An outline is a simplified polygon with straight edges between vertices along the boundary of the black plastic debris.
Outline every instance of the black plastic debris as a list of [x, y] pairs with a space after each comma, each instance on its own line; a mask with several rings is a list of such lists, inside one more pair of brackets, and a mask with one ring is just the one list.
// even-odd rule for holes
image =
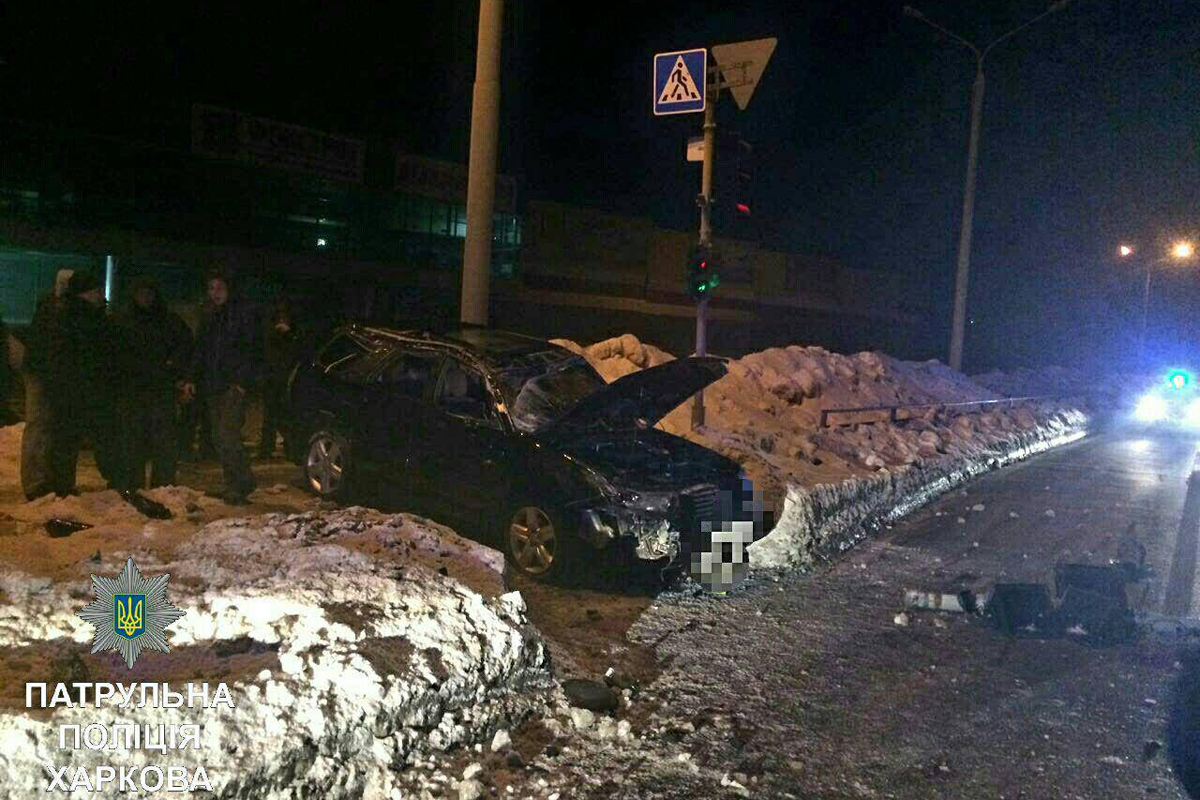
[[1055, 569], [1055, 597], [1061, 600], [1071, 590], [1078, 590], [1113, 598], [1120, 598], [1124, 603], [1125, 595], [1125, 587], [1127, 580], [1125, 570], [1114, 565], [1099, 566], [1083, 564], [1058, 564]]
[[121, 497], [143, 515], [152, 519], [165, 520], [174, 518], [172, 512], [164, 505], [144, 496], [135, 490], [127, 490], [120, 493]]
[[1035, 632], [1048, 633], [1052, 632], [1054, 621], [1054, 608], [1048, 588], [1042, 584], [1024, 583], [1000, 583], [995, 585], [986, 608], [986, 615], [998, 629], [1009, 635], [1014, 635], [1020, 631], [1031, 629]]
[[44, 527], [50, 538], [61, 538], [69, 536], [80, 531], [92, 528], [93, 526], [89, 524], [73, 520], [58, 518], [53, 518], [44, 522]]
[[1133, 612], [1128, 603], [1126, 588], [1128, 572], [1118, 565], [1098, 566], [1075, 564], [1060, 564], [1055, 571], [1055, 591], [1060, 600], [1056, 615], [1058, 627], [1064, 632], [1082, 635], [1102, 644], [1114, 644], [1132, 639], [1137, 630]]
[[570, 706], [600, 712], [616, 710], [619, 705], [619, 696], [614, 690], [603, 684], [595, 681], [583, 679], [568, 679], [561, 684]]

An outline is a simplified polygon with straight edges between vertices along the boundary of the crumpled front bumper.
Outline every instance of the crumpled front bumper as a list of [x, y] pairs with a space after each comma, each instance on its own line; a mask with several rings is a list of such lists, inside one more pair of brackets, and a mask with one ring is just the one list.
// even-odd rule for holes
[[714, 532], [722, 531], [734, 522], [740, 522], [739, 531], [745, 530], [744, 522], [752, 523], [753, 539], [761, 538], [771, 527], [770, 513], [748, 478], [740, 476], [736, 485], [720, 486], [713, 484], [703, 484], [686, 489], [679, 493], [668, 509], [659, 511], [631, 508], [610, 500], [583, 510], [582, 529], [585, 538], [599, 550], [616, 541], [628, 538], [633, 541], [635, 555], [641, 559], [654, 561], [665, 558], [672, 562], [682, 556], [711, 549]]
[[583, 511], [582, 529], [585, 539], [595, 547], [601, 549], [620, 539], [633, 539], [635, 555], [640, 559], [653, 561], [666, 558], [672, 562], [679, 554], [681, 532], [667, 516], [641, 514], [630, 509], [611, 507], [587, 509]]

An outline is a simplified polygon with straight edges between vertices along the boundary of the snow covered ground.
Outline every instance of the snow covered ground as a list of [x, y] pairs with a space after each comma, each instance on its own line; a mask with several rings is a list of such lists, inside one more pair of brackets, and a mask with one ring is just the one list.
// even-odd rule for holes
[[[45, 793], [49, 777], [45, 764], [72, 768], [155, 764], [205, 768], [217, 797], [289, 798], [298, 796], [390, 798], [402, 796], [397, 777], [403, 767], [449, 749], [470, 745], [543, 710], [555, 694], [548, 655], [518, 592], [505, 592], [503, 555], [416, 516], [384, 514], [364, 508], [325, 509], [293, 487], [282, 484], [253, 493], [251, 511], [273, 506], [291, 509], [231, 518], [222, 502], [181, 486], [145, 492], [172, 510], [173, 520], [147, 520], [111, 490], [10, 505], [0, 535], [5, 556], [0, 566], [0, 774], [0, 798], [25, 798]], [[90, 598], [89, 574], [115, 575], [130, 555], [147, 577], [169, 572], [168, 599], [187, 613], [169, 628], [170, 655], [146, 650], [131, 671], [113, 653], [90, 654], [92, 629], [75, 614]], [[180, 691], [187, 682], [230, 685], [235, 709], [25, 709], [24, 682], [103, 682], [167, 681]], [[167, 758], [148, 750], [122, 751], [59, 748], [59, 725], [96, 723], [200, 723], [202, 749], [172, 750]], [[95, 526], [58, 540], [46, 537], [41, 525], [51, 517], [67, 517]], [[16, 453], [0, 452], [0, 463], [13, 463]], [[0, 443], [20, 440], [0, 429]]]
[[[752, 565], [774, 567], [810, 563], [825, 550], [846, 548], [864, 523], [891, 518], [982, 471], [1081, 436], [1089, 423], [1086, 414], [1069, 404], [1045, 401], [973, 414], [930, 410], [892, 424], [882, 412], [871, 422], [820, 428], [821, 409], [982, 400], [1003, 396], [938, 362], [905, 362], [874, 351], [843, 356], [817, 347], [790, 346], [758, 352], [729, 362], [729, 374], [705, 390], [706, 425], [702, 431], [690, 430], [690, 402], [669, 414], [660, 427], [724, 454], [741, 463], [777, 516], [775, 531], [752, 547]], [[555, 342], [583, 355], [610, 381], [674, 357], [626, 334], [585, 347], [563, 339]]]

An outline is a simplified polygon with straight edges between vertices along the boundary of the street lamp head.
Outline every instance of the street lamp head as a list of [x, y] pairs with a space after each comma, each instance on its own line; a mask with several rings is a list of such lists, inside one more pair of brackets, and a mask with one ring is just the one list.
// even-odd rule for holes
[[1057, 0], [1048, 7], [1047, 12], [1050, 13], [1061, 11], [1069, 4], [1070, 0]]
[[903, 8], [903, 12], [905, 15], [920, 19], [924, 19], [924, 14], [919, 10], [906, 4]]
[[1176, 259], [1183, 259], [1190, 258], [1194, 252], [1194, 248], [1191, 242], [1181, 241], [1173, 245], [1172, 254]]
[[1134, 248], [1129, 245], [1123, 244], [1118, 247], [1118, 255], [1123, 258], [1131, 256], [1134, 252]]

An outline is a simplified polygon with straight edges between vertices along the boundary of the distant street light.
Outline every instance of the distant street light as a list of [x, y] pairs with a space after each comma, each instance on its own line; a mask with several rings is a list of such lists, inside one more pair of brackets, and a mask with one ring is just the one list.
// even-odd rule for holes
[[[1169, 255], [1153, 260], [1148, 260], [1144, 262], [1145, 275], [1143, 305], [1143, 313], [1138, 350], [1139, 360], [1144, 362], [1148, 325], [1148, 308], [1150, 299], [1151, 283], [1153, 268], [1169, 261], [1182, 261], [1190, 259], [1194, 254], [1194, 245], [1188, 241], [1178, 241], [1172, 247]], [[1118, 252], [1121, 258], [1129, 258], [1135, 253], [1135, 247], [1128, 245], [1119, 245]]]
[[984, 60], [993, 48], [1013, 35], [1049, 15], [1065, 8], [1072, 0], [1057, 0], [1043, 12], [999, 37], [981, 49], [975, 45], [928, 18], [919, 10], [911, 6], [904, 6], [904, 13], [927, 24], [970, 50], [976, 58], [976, 74], [971, 97], [971, 121], [959, 246], [958, 250], [951, 340], [949, 358], [950, 367], [961, 370], [968, 287], [970, 249], [972, 234], [976, 168], [981, 121], [982, 104], [985, 84], [983, 69]]

